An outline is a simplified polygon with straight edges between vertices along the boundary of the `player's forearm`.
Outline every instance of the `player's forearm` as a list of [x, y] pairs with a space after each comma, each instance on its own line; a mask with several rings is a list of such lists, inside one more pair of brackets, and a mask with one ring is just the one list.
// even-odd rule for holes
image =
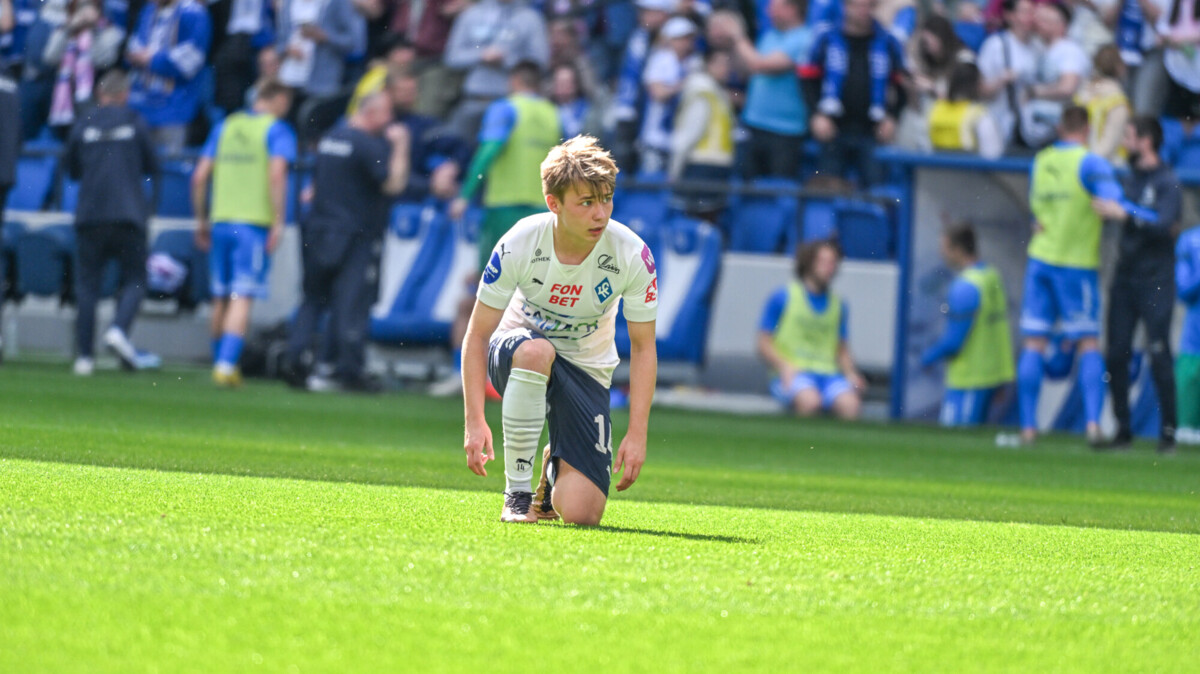
[[192, 178], [191, 193], [193, 212], [199, 221], [204, 222], [208, 221], [208, 205], [209, 165], [205, 159], [197, 168]]
[[787, 368], [787, 363], [773, 343], [773, 337], [768, 333], [760, 333], [758, 341], [758, 351], [761, 358], [776, 372], [780, 372]]
[[657, 371], [657, 361], [656, 346], [652, 343], [648, 345], [632, 345], [630, 361], [630, 418], [628, 434], [643, 438], [647, 436], [650, 409], [656, 387]]
[[404, 192], [409, 182], [410, 170], [409, 154], [406, 147], [396, 147], [393, 151], [390, 159], [388, 177], [383, 190], [387, 196], [397, 196]]
[[464, 407], [465, 419], [468, 424], [474, 421], [479, 422], [485, 421], [485, 415], [486, 337], [481, 337], [469, 328], [464, 338], [462, 360], [462, 375], [464, 395]]
[[280, 226], [284, 224], [286, 219], [287, 173], [287, 162], [282, 162], [282, 168], [272, 164], [269, 184], [270, 198], [274, 216], [273, 226]]

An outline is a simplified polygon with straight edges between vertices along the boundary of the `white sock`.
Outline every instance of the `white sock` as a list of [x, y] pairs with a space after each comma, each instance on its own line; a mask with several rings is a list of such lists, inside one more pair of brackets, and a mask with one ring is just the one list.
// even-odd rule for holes
[[506, 487], [508, 493], [519, 491], [532, 492], [533, 463], [547, 414], [546, 397], [548, 377], [540, 373], [515, 367], [511, 372], [503, 398], [502, 409]]

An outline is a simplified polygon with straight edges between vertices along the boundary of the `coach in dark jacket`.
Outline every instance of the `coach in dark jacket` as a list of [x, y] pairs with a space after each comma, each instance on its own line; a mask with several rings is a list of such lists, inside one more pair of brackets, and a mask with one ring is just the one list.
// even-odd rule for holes
[[[409, 137], [404, 127], [392, 124], [391, 104], [385, 94], [379, 93], [365, 97], [348, 123], [329, 132], [319, 143], [314, 171], [312, 210], [301, 227], [304, 300], [296, 315], [288, 348], [286, 372], [290, 384], [316, 390], [344, 389], [371, 392], [377, 387], [364, 377], [365, 348], [371, 303], [375, 296], [382, 238], [387, 226], [390, 202], [405, 189], [409, 171]], [[334, 382], [322, 377], [304, 377], [303, 355], [309, 348], [320, 316], [328, 310], [331, 316], [328, 338], [336, 344]]]
[[0, 73], [0, 215], [5, 207], [9, 191], [15, 182], [15, 171], [21, 143], [20, 107], [18, 93], [18, 86], [15, 81]]
[[1106, 331], [1107, 350], [1106, 357], [1114, 413], [1118, 424], [1117, 434], [1107, 448], [1126, 449], [1132, 440], [1131, 415], [1129, 404], [1129, 367], [1135, 330], [1139, 321], [1145, 326], [1151, 373], [1160, 404], [1161, 424], [1159, 451], [1173, 452], [1176, 417], [1176, 395], [1173, 360], [1170, 345], [1171, 320], [1175, 304], [1174, 245], [1182, 210], [1182, 191], [1177, 176], [1160, 156], [1163, 139], [1162, 127], [1154, 117], [1137, 117], [1126, 126], [1124, 144], [1130, 155], [1131, 174], [1125, 184], [1125, 195], [1132, 202], [1151, 211], [1150, 217], [1138, 218], [1112, 201], [1100, 201], [1096, 212], [1122, 223], [1117, 266], [1110, 290]]
[[77, 374], [88, 375], [92, 372], [95, 325], [95, 311], [101, 290], [104, 267], [114, 259], [121, 269], [115, 320], [104, 336], [105, 343], [118, 357], [125, 368], [131, 371], [159, 366], [158, 357], [135, 350], [128, 336], [145, 293], [147, 245], [147, 224], [150, 214], [150, 205], [144, 189], [145, 178], [158, 172], [157, 160], [147, 127], [137, 113], [127, 106], [129, 87], [127, 76], [113, 70], [103, 77], [96, 88], [100, 105], [74, 125], [66, 147], [65, 164], [72, 179], [80, 181], [79, 199], [76, 211], [77, 259], [76, 293], [78, 305], [76, 331], [78, 356], [75, 369]]

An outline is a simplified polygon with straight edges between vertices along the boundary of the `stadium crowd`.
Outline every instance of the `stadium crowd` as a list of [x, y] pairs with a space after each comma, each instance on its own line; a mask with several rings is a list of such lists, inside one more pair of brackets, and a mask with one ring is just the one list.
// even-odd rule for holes
[[[1031, 156], [1060, 139], [1066, 111], [1082, 105], [1087, 149], [1116, 166], [1129, 161], [1128, 127], [1134, 120], [1159, 119], [1174, 135], [1190, 136], [1200, 108], [1200, 0], [1191, 0], [566, 0], [189, 0], [0, 0], [1, 88], [20, 104], [0, 106], [4, 129], [19, 128], [23, 137], [82, 142], [81, 120], [95, 120], [96, 110], [126, 99], [153, 148], [168, 157], [201, 151], [201, 166], [216, 156], [233, 126], [263, 137], [262, 166], [313, 156], [340, 155], [361, 150], [385, 167], [366, 178], [379, 194], [408, 201], [436, 199], [460, 215], [489, 176], [481, 201], [498, 223], [481, 241], [481, 269], [500, 234], [541, 199], [505, 201], [496, 185], [514, 179], [511, 196], [538, 190], [512, 175], [517, 166], [535, 176], [537, 162], [558, 139], [586, 133], [603, 139], [626, 176], [681, 185], [774, 179], [798, 185], [814, 176], [841, 191], [863, 188], [883, 180], [873, 154], [880, 144], [919, 150]], [[682, 189], [673, 205], [695, 217], [716, 221], [727, 202], [722, 190]], [[800, 269], [814, 300], [836, 272], [837, 251], [809, 249]], [[263, 203], [224, 218], [272, 229], [283, 217], [267, 174], [262, 174]], [[201, 244], [219, 246], [219, 220], [209, 232], [204, 194], [212, 177], [213, 210], [219, 210], [221, 179], [206, 170], [196, 184]], [[856, 416], [858, 399], [835, 404], [844, 382], [796, 402], [797, 410], [833, 406], [841, 416]], [[214, 324], [214, 355], [224, 367], [237, 363], [239, 330]], [[946, 244], [959, 269], [974, 268], [974, 238], [959, 232]], [[305, 288], [311, 312], [328, 311], [337, 294], [332, 276], [323, 288]], [[864, 384], [847, 353], [821, 361], [842, 371], [853, 390]], [[763, 325], [766, 336], [788, 315], [786, 293], [775, 296]], [[830, 344], [845, 344], [842, 305], [827, 299], [842, 319], [829, 322]], [[288, 120], [279, 127], [247, 122], [248, 110]], [[129, 85], [96, 86], [111, 71], [129, 72]], [[1096, 206], [1097, 214], [1114, 219], [1133, 212], [1108, 204]], [[782, 371], [789, 371], [768, 340], [759, 350]], [[507, 148], [533, 142], [537, 149], [518, 159]], [[337, 136], [344, 122], [372, 139]], [[329, 217], [377, 219], [375, 209]], [[0, 165], [0, 191], [12, 181]], [[1114, 195], [1093, 191], [1092, 196], [1116, 203]], [[274, 238], [252, 244], [274, 250]], [[138, 178], [155, 159], [136, 167]], [[361, 341], [361, 327], [345, 339]], [[1138, 125], [1139, 137], [1156, 137]]]

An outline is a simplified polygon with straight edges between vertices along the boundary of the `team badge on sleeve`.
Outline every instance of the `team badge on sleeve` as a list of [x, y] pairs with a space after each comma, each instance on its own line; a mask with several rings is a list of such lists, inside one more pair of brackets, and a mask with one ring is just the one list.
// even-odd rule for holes
[[501, 274], [501, 257], [499, 253], [494, 252], [483, 274], [483, 280], [485, 284], [491, 284], [498, 280]]
[[613, 290], [609, 280], [606, 276], [600, 283], [596, 285], [594, 289], [598, 299], [602, 303], [606, 302], [613, 294]]
[[656, 267], [654, 259], [648, 245], [644, 245], [643, 249], [641, 253], [641, 257], [649, 273], [654, 274], [656, 270]]
[[648, 304], [657, 301], [657, 276], [651, 282], [646, 291], [645, 295], [644, 302]]

